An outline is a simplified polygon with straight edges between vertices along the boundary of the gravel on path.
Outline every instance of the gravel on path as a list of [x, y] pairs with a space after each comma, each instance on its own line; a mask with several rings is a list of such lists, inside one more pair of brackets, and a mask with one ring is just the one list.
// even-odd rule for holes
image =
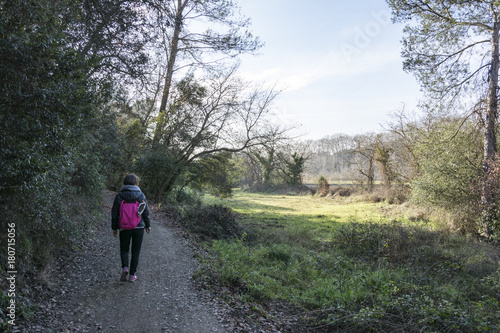
[[45, 271], [46, 284], [45, 299], [37, 309], [33, 318], [15, 328], [13, 332], [163, 332], [187, 333], [224, 332], [230, 331], [221, 323], [224, 311], [206, 294], [196, 288], [191, 277], [196, 270], [197, 264], [186, 240], [178, 235], [176, 229], [166, 227], [161, 212], [151, 207], [152, 232], [144, 235], [137, 274], [139, 279], [135, 282], [119, 282], [121, 270], [118, 238], [113, 237], [110, 225], [110, 213], [113, 200], [116, 192], [104, 191], [103, 218], [92, 239], [87, 241], [82, 249], [73, 252], [70, 258], [61, 258]]

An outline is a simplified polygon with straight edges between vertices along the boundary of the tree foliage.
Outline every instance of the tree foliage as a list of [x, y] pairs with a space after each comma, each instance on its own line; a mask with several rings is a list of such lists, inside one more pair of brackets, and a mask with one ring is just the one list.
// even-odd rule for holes
[[473, 203], [478, 201], [477, 192], [473, 191], [474, 184], [481, 176], [481, 141], [480, 134], [472, 123], [464, 124], [460, 131], [456, 133], [456, 127], [461, 119], [436, 119], [428, 127], [422, 130], [420, 140], [416, 143], [415, 150], [421, 169], [420, 174], [412, 181], [413, 197], [419, 202], [433, 205], [456, 211], [471, 209]]
[[392, 9], [395, 22], [407, 22], [404, 33], [403, 46], [404, 68], [414, 73], [424, 89], [434, 101], [436, 111], [446, 102], [465, 109], [468, 115], [475, 113], [480, 114], [480, 123], [483, 127], [483, 177], [482, 202], [485, 208], [481, 223], [485, 236], [490, 236], [491, 218], [488, 213], [493, 202], [493, 196], [488, 186], [489, 168], [493, 165], [497, 146], [496, 134], [498, 99], [498, 83], [500, 56], [499, 34], [500, 30], [500, 7], [498, 1], [490, 0], [453, 1], [443, 0], [432, 1], [422, 0], [386, 0]]
[[[153, 140], [153, 144], [159, 143], [162, 139], [162, 131], [165, 125], [170, 121], [169, 106], [175, 78], [174, 74], [183, 71], [192, 72], [197, 69], [217, 69], [225, 58], [248, 52], [253, 52], [261, 46], [259, 39], [254, 37], [247, 29], [250, 23], [248, 19], [237, 16], [238, 8], [235, 3], [231, 1], [205, 0], [201, 1], [195, 0], [154, 0], [152, 7], [152, 11], [155, 18], [156, 34], [160, 46], [157, 50], [158, 58], [157, 62], [160, 73], [155, 90], [155, 96], [159, 98], [160, 102]], [[196, 22], [202, 22], [212, 27], [202, 31], [196, 30], [195, 26]]]
[[189, 167], [188, 170], [189, 185], [201, 191], [205, 189], [209, 191], [213, 195], [223, 198], [230, 197], [234, 188], [238, 186], [241, 176], [241, 169], [237, 158], [230, 152], [220, 152], [213, 154], [203, 156]]
[[302, 185], [302, 175], [304, 171], [305, 165], [307, 159], [305, 155], [300, 155], [295, 151], [290, 157], [290, 159], [285, 161], [286, 170], [285, 174], [287, 178], [287, 183], [294, 185]]
[[178, 179], [191, 163], [204, 156], [225, 152], [238, 152], [251, 147], [263, 144], [268, 138], [269, 114], [271, 104], [279, 92], [272, 89], [257, 88], [253, 89], [241, 81], [235, 74], [235, 68], [225, 72], [217, 72], [205, 78], [196, 80], [192, 77], [188, 77], [176, 84], [176, 92], [169, 107], [169, 118], [165, 119], [161, 132], [162, 139], [156, 144], [152, 138], [151, 150], [145, 152], [145, 156], [150, 155], [167, 154], [172, 168], [159, 179], [160, 184], [152, 195], [159, 200], [166, 194], [171, 191]]
[[[95, 157], [84, 151], [95, 143], [87, 133], [87, 121], [93, 117], [93, 108], [98, 97], [92, 81], [88, 80], [86, 75], [89, 68], [86, 60], [70, 46], [64, 32], [66, 25], [59, 15], [52, 15], [61, 11], [61, 7], [70, 4], [63, 1], [18, 1], [1, 3], [0, 32], [0, 76], [2, 81], [0, 85], [1, 125], [2, 131], [0, 157], [2, 172], [0, 176], [0, 195], [3, 208], [8, 214], [8, 218], [3, 220], [2, 227], [5, 231], [7, 221], [16, 223], [20, 236], [21, 264], [33, 262], [43, 264], [44, 254], [54, 249], [45, 243], [47, 237], [51, 237], [54, 247], [82, 231], [77, 225], [67, 223], [77, 207], [70, 197], [92, 193], [99, 184], [99, 172], [92, 167]], [[83, 174], [87, 177], [85, 182], [80, 181]]]
[[66, 32], [73, 48], [83, 55], [87, 61], [93, 65], [90, 74], [97, 73], [112, 77], [117, 80], [127, 80], [131, 78], [136, 78], [143, 74], [149, 58], [146, 47], [150, 40], [151, 25], [146, 14], [149, 7], [148, 1], [138, 0], [102, 0], [98, 1], [88, 0], [81, 0], [73, 2], [72, 11], [69, 15], [70, 27]]
[[417, 0], [387, 0], [389, 5], [393, 11], [393, 17], [396, 22], [407, 23], [404, 29], [403, 48], [404, 69], [413, 73], [422, 85], [425, 91], [438, 98], [461, 99], [472, 97], [475, 103], [487, 98], [488, 84], [486, 79], [491, 68], [494, 27], [497, 23], [498, 5], [493, 1], [455, 1], [439, 0], [435, 1]]
[[[136, 58], [140, 50], [132, 49], [132, 43], [119, 40], [137, 18], [132, 2], [114, 1], [101, 2], [54, 0], [16, 0], [0, 2], [0, 107], [0, 126], [2, 133], [0, 140], [0, 197], [2, 209], [8, 213], [2, 224], [4, 231], [6, 222], [14, 222], [18, 231], [19, 263], [24, 268], [46, 265], [52, 253], [83, 237], [92, 225], [94, 211], [98, 206], [101, 188], [119, 172], [115, 166], [120, 165], [123, 139], [110, 103], [119, 84], [113, 84], [110, 67], [117, 71], [118, 65], [131, 68], [140, 65], [144, 59]], [[107, 51], [97, 50], [97, 41], [103, 39], [100, 43]], [[84, 45], [94, 44], [87, 52], [83, 52]], [[0, 254], [0, 265], [4, 267], [4, 257]], [[92, 22], [99, 15], [99, 23]]]

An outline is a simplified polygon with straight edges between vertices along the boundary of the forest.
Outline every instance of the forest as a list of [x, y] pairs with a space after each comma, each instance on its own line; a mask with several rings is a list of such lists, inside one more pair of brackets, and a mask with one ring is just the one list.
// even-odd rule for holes
[[[252, 193], [302, 196], [305, 193], [319, 200], [345, 200], [355, 192], [370, 202], [417, 207], [423, 211], [436, 213], [446, 226], [446, 237], [461, 237], [496, 249], [500, 235], [500, 161], [498, 153], [498, 79], [500, 66], [500, 3], [492, 0], [448, 1], [448, 0], [386, 0], [394, 22], [404, 24], [401, 58], [405, 71], [414, 75], [426, 97], [420, 103], [418, 112], [403, 107], [388, 118], [383, 131], [351, 135], [334, 133], [319, 140], [296, 137], [294, 128], [282, 124], [273, 115], [273, 106], [282, 91], [276, 84], [245, 81], [238, 72], [241, 54], [257, 54], [265, 41], [252, 34], [250, 19], [241, 14], [237, 3], [229, 0], [0, 0], [0, 203], [4, 217], [0, 221], [0, 275], [4, 281], [9, 271], [16, 271], [19, 283], [28, 282], [56, 258], [89, 237], [98, 219], [103, 190], [119, 190], [124, 175], [133, 172], [140, 176], [141, 187], [151, 203], [171, 211], [192, 231], [204, 226], [193, 226], [192, 218], [205, 218], [223, 202], [241, 213], [249, 207], [230, 203], [231, 197], [253, 200]], [[498, 266], [491, 265], [466, 277], [477, 282], [478, 290], [489, 289], [482, 295], [455, 296], [464, 307], [426, 298], [430, 284], [398, 295], [399, 308], [388, 305], [395, 292], [389, 285], [374, 285], [379, 282], [371, 276], [372, 297], [375, 289], [387, 297], [379, 302], [364, 296], [350, 295], [335, 305], [350, 313], [343, 322], [332, 304], [322, 301], [318, 295], [288, 300], [297, 306], [324, 311], [313, 319], [334, 331], [385, 331], [411, 308], [425, 303], [428, 310], [409, 323], [424, 331], [446, 331], [443, 327], [460, 318], [456, 331], [487, 331], [500, 325]], [[341, 281], [354, 285], [363, 279], [356, 260], [328, 256], [312, 235], [305, 235], [303, 249], [266, 235], [266, 258], [273, 257], [287, 267], [303, 261], [303, 270], [311, 270], [299, 279], [313, 279], [312, 274], [359, 274]], [[421, 259], [435, 249], [419, 243], [415, 238], [424, 237], [405, 228], [366, 228], [355, 223], [329, 236], [354, 257], [378, 256], [376, 247], [382, 236], [396, 243], [387, 243], [405, 248], [398, 235], [416, 243]], [[243, 282], [233, 276], [239, 273], [223, 271], [223, 258], [247, 251], [256, 238], [263, 237], [251, 228], [227, 242], [212, 234], [207, 244], [217, 256], [221, 271], [205, 271], [215, 284], [227, 284], [242, 292], [241, 285], [253, 279], [251, 271]], [[245, 289], [252, 303], [283, 297], [266, 289]], [[454, 261], [445, 253], [447, 250], [439, 250], [446, 267], [439, 274], [447, 274]], [[0, 291], [0, 305], [7, 306], [8, 298], [3, 284]], [[401, 276], [409, 271], [401, 270], [399, 277], [384, 277], [384, 282], [404, 279]], [[399, 264], [404, 258], [389, 257], [386, 265]], [[15, 233], [15, 260], [9, 251]], [[207, 210], [201, 208], [204, 196], [209, 196]], [[349, 301], [362, 303], [358, 308], [348, 308]], [[328, 267], [319, 273], [311, 266]], [[3, 311], [1, 325], [8, 321]], [[368, 265], [381, 265], [379, 260]]]

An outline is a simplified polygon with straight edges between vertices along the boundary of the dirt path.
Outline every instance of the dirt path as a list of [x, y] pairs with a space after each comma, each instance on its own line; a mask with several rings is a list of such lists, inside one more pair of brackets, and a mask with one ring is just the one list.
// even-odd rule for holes
[[187, 332], [227, 332], [217, 316], [217, 306], [193, 287], [192, 276], [196, 269], [196, 263], [186, 242], [176, 234], [175, 229], [164, 227], [164, 218], [159, 211], [151, 209], [152, 231], [149, 235], [145, 234], [137, 274], [139, 279], [133, 283], [119, 281], [121, 267], [119, 257], [119, 240], [113, 237], [110, 227], [110, 212], [114, 193], [106, 191], [103, 209], [105, 215], [95, 236], [83, 251], [77, 251], [70, 262], [61, 261], [59, 265], [46, 273], [51, 295], [49, 300], [42, 305], [33, 319], [23, 327], [18, 327], [16, 331], [43, 332]]

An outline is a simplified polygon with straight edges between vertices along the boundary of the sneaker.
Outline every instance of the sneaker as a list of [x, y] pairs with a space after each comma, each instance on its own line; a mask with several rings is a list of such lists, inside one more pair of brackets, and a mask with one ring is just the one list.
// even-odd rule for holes
[[128, 268], [126, 267], [124, 268], [123, 269], [121, 276], [120, 281], [124, 282], [127, 281], [127, 276], [129, 272]]
[[132, 282], [133, 282], [137, 280], [137, 275], [134, 274], [134, 275], [129, 276], [129, 280], [127, 281]]

